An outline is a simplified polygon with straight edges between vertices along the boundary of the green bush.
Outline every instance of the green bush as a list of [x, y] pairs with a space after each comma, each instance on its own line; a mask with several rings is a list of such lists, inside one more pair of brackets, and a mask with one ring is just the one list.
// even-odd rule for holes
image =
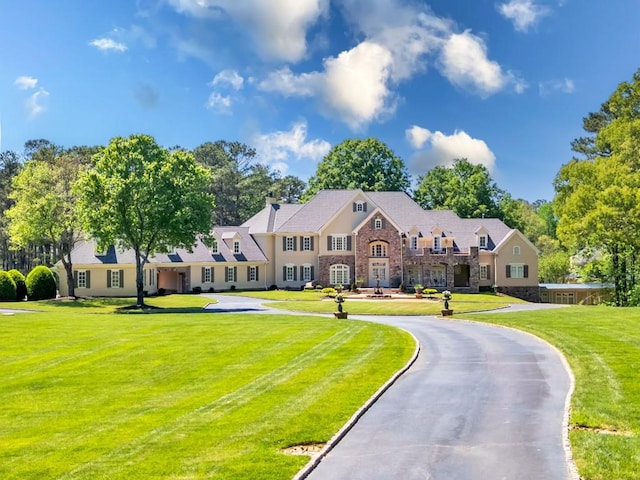
[[428, 295], [435, 295], [437, 292], [437, 290], [432, 288], [426, 288], [423, 290], [423, 294]]
[[321, 293], [326, 296], [331, 297], [335, 297], [337, 293], [336, 289], [335, 289], [331, 287], [326, 287], [321, 290]]
[[29, 300], [41, 300], [55, 298], [56, 294], [56, 284], [54, 276], [50, 269], [42, 265], [36, 267], [29, 272], [26, 278], [27, 295]]
[[0, 301], [16, 301], [16, 284], [8, 272], [0, 271]]
[[7, 272], [11, 277], [15, 283], [16, 287], [16, 301], [22, 301], [27, 295], [27, 290], [24, 276], [19, 270], [13, 269]]

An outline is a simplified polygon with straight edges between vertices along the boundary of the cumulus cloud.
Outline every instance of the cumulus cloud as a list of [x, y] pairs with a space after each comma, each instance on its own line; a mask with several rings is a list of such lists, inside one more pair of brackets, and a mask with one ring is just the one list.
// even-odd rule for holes
[[569, 94], [574, 93], [575, 89], [575, 84], [571, 79], [565, 78], [560, 80], [553, 80], [544, 82], [540, 82], [538, 86], [540, 95], [544, 97], [550, 95], [554, 93], [560, 93]]
[[307, 140], [307, 122], [301, 121], [294, 124], [289, 131], [278, 131], [266, 134], [258, 134], [254, 136], [251, 142], [257, 151], [259, 160], [263, 163], [280, 172], [281, 174], [286, 175], [291, 161], [309, 160], [315, 163], [322, 159], [329, 151], [331, 146], [327, 141], [319, 139]]
[[244, 79], [234, 70], [227, 69], [219, 72], [213, 79], [210, 83], [209, 86], [227, 85], [231, 87], [235, 90], [239, 90], [243, 87]]
[[28, 97], [25, 103], [26, 108], [28, 112], [30, 118], [34, 118], [42, 114], [46, 109], [46, 104], [50, 93], [43, 88], [41, 88]]
[[421, 148], [428, 144], [428, 149], [417, 151], [410, 159], [408, 166], [410, 173], [416, 175], [422, 175], [436, 166], [451, 166], [455, 159], [466, 158], [470, 163], [483, 165], [492, 172], [495, 166], [495, 155], [483, 140], [473, 138], [464, 131], [456, 131], [451, 135], [447, 135], [439, 131], [432, 132], [425, 128], [414, 125], [405, 132], [407, 138], [414, 148]]
[[19, 89], [26, 90], [30, 89], [35, 88], [39, 80], [30, 76], [20, 76], [14, 81], [14, 85], [16, 85]]
[[179, 12], [199, 18], [214, 19], [222, 19], [226, 16], [231, 17], [247, 32], [252, 36], [255, 47], [262, 56], [268, 59], [294, 62], [304, 58], [307, 52], [307, 29], [328, 11], [329, 0], [271, 0], [267, 2], [263, 0], [200, 0], [196, 1], [188, 0], [166, 0]]
[[110, 38], [97, 38], [99, 39], [92, 40], [89, 44], [93, 46], [102, 51], [112, 51], [123, 52], [127, 50], [127, 46], [124, 43], [118, 42]]
[[513, 23], [514, 27], [517, 31], [526, 32], [533, 26], [543, 17], [549, 14], [549, 9], [543, 5], [536, 4], [535, 0], [511, 0], [497, 6], [498, 10], [502, 15]]
[[468, 30], [459, 34], [452, 34], [447, 40], [443, 47], [440, 57], [440, 70], [447, 79], [457, 86], [471, 90], [484, 97], [491, 95], [511, 85], [516, 93], [521, 93], [526, 87], [526, 83], [511, 72], [505, 72], [497, 62], [488, 59], [486, 45], [483, 39], [473, 34]]
[[230, 96], [224, 96], [217, 92], [212, 92], [207, 100], [206, 107], [215, 111], [219, 113], [226, 114], [230, 114], [231, 112], [232, 101]]

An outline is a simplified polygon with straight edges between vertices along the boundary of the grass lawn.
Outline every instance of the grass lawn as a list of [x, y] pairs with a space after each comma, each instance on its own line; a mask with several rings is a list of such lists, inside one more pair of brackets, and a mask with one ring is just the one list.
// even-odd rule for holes
[[[0, 479], [202, 479], [290, 479], [309, 459], [282, 454], [280, 449], [293, 445], [327, 441], [348, 419], [413, 353], [414, 343], [407, 333], [375, 324], [298, 316], [252, 315], [202, 313], [141, 315], [124, 315], [109, 313], [119, 306], [132, 304], [130, 298], [124, 301], [36, 302], [0, 306], [36, 308], [42, 312], [0, 316]], [[166, 307], [195, 308], [209, 300], [196, 296], [150, 298], [148, 303]]]
[[576, 387], [572, 400], [571, 427], [570, 438], [573, 455], [581, 476], [587, 480], [628, 480], [640, 478], [640, 308], [577, 307], [531, 312], [488, 314], [461, 316], [465, 318], [510, 326], [530, 332], [548, 341], [560, 349], [568, 360], [576, 378]]

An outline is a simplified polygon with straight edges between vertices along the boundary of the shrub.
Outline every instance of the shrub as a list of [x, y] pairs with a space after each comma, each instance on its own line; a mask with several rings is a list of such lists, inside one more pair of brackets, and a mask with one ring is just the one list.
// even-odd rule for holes
[[337, 292], [334, 288], [330, 287], [326, 287], [321, 290], [321, 293], [326, 296], [331, 297], [335, 297], [337, 293]]
[[202, 293], [202, 288], [200, 286], [197, 286], [193, 287], [193, 292], [194, 294], [198, 294]]
[[436, 294], [437, 292], [437, 290], [432, 288], [426, 288], [423, 290], [423, 294], [431, 296]]
[[27, 289], [28, 300], [41, 300], [55, 298], [56, 296], [56, 281], [50, 269], [45, 266], [41, 265], [31, 270], [28, 274], [25, 281]]
[[21, 301], [27, 296], [27, 290], [24, 276], [19, 270], [13, 269], [7, 272], [11, 277], [15, 283], [16, 287], [16, 300]]
[[8, 272], [0, 271], [0, 301], [16, 301], [16, 284]]

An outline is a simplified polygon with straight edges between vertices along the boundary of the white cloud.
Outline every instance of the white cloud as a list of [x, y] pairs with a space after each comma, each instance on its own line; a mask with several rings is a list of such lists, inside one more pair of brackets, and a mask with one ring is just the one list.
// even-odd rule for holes
[[421, 149], [430, 137], [431, 133], [428, 129], [415, 125], [405, 131], [405, 135], [407, 139], [411, 145], [414, 149]]
[[304, 73], [297, 75], [293, 73], [289, 67], [285, 67], [269, 73], [265, 78], [257, 84], [258, 88], [265, 91], [274, 91], [279, 93], [286, 97], [297, 96], [312, 96], [319, 90], [322, 80], [322, 76], [321, 72]]
[[255, 47], [262, 56], [269, 59], [294, 62], [304, 58], [307, 52], [307, 29], [328, 11], [329, 0], [272, 0], [268, 1], [260, 0], [167, 0], [178, 12], [187, 14], [198, 18], [213, 19], [223, 19], [226, 14], [232, 18], [247, 32], [252, 36]]
[[428, 142], [428, 149], [417, 152], [411, 158], [408, 164], [408, 168], [411, 174], [422, 175], [436, 166], [451, 166], [455, 159], [466, 158], [470, 163], [483, 165], [491, 172], [495, 166], [495, 155], [483, 140], [473, 138], [464, 131], [456, 131], [451, 135], [447, 135], [439, 131], [433, 132], [415, 125], [406, 131], [408, 138], [416, 139], [415, 132], [418, 139], [425, 139], [423, 146]]
[[232, 100], [231, 100], [230, 96], [224, 96], [217, 92], [210, 93], [210, 95], [206, 104], [206, 108], [212, 109], [219, 113], [227, 114], [231, 113]]
[[452, 34], [447, 40], [441, 52], [440, 59], [440, 70], [450, 82], [460, 87], [467, 88], [484, 97], [497, 93], [508, 86], [512, 86], [516, 93], [521, 93], [526, 87], [526, 83], [511, 72], [504, 72], [498, 63], [488, 59], [486, 45], [483, 39], [473, 34], [468, 30], [459, 34]]
[[127, 50], [127, 46], [123, 43], [118, 42], [110, 38], [101, 38], [93, 40], [89, 43], [92, 47], [93, 46], [102, 51], [112, 51], [123, 52]]
[[513, 23], [514, 27], [517, 31], [526, 32], [529, 28], [533, 26], [543, 17], [549, 14], [549, 9], [543, 5], [536, 4], [535, 0], [511, 0], [498, 6], [498, 10], [502, 15]]
[[243, 87], [244, 79], [234, 70], [226, 69], [228, 70], [223, 70], [218, 73], [209, 84], [210, 86], [225, 85], [229, 85], [235, 90], [239, 90]]
[[301, 121], [294, 124], [290, 131], [278, 131], [266, 134], [259, 134], [254, 136], [251, 142], [256, 149], [259, 158], [261, 162], [281, 172], [285, 176], [291, 161], [309, 160], [315, 163], [322, 159], [330, 150], [331, 146], [327, 141], [319, 139], [307, 140], [307, 122]]
[[49, 96], [49, 92], [42, 88], [41, 88], [28, 97], [25, 103], [28, 113], [30, 118], [34, 118], [42, 114], [46, 109], [46, 103]]
[[540, 82], [538, 86], [540, 95], [544, 97], [554, 93], [562, 93], [569, 94], [574, 93], [575, 89], [575, 84], [571, 79], [566, 78], [559, 80], [555, 80], [543, 82]]
[[23, 90], [26, 90], [30, 89], [35, 88], [39, 80], [30, 76], [20, 76], [14, 81], [14, 85]]

